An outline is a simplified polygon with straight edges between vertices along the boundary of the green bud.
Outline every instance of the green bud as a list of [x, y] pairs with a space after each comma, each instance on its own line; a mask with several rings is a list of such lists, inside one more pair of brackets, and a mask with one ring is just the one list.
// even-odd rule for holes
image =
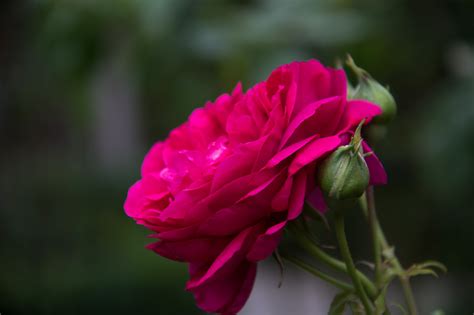
[[348, 66], [356, 75], [358, 79], [358, 84], [355, 89], [350, 95], [350, 98], [367, 100], [379, 106], [382, 111], [381, 115], [374, 117], [373, 123], [382, 124], [386, 124], [395, 118], [397, 110], [396, 102], [388, 89], [384, 87], [370, 76], [368, 72], [363, 69], [358, 67], [349, 55], [346, 62]]
[[349, 144], [338, 148], [324, 161], [320, 168], [318, 175], [318, 182], [323, 193], [327, 198], [330, 206], [334, 204], [342, 206], [341, 201], [344, 203], [351, 203], [363, 194], [369, 184], [369, 170], [364, 158], [361, 146], [362, 143], [361, 130], [365, 120], [363, 120], [357, 128]]
[[352, 95], [352, 99], [362, 99], [367, 100], [379, 106], [382, 110], [382, 114], [375, 117], [374, 116], [373, 123], [386, 124], [393, 120], [396, 115], [397, 110], [395, 101], [393, 97], [387, 89], [371, 78], [363, 77], [359, 84]]
[[323, 163], [319, 172], [319, 184], [324, 194], [331, 199], [342, 200], [359, 198], [364, 193], [369, 183], [369, 171], [365, 160], [359, 150], [355, 151], [354, 144], [342, 146], [332, 153]]

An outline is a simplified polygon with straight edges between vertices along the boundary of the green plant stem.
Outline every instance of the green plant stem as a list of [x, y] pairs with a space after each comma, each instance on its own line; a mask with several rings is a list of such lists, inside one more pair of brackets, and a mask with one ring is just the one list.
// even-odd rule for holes
[[[348, 269], [345, 263], [331, 256], [321, 249], [310, 240], [306, 235], [302, 234], [298, 228], [290, 225], [290, 230], [301, 247], [302, 247], [312, 256], [328, 266], [333, 269], [348, 274]], [[357, 270], [356, 272], [359, 279], [361, 280], [369, 295], [374, 299], [377, 295], [377, 290], [375, 286], [370, 279], [369, 279], [361, 272]]]
[[[401, 264], [396, 256], [394, 256], [392, 262], [397, 274], [402, 287], [402, 288], [409, 312], [410, 315], [418, 315], [417, 307], [412, 288], [410, 282], [409, 278], [405, 275], [405, 271]], [[382, 246], [383, 250], [390, 250], [390, 247], [380, 226], [378, 226], [378, 237]]]
[[[398, 259], [394, 254], [391, 261], [397, 275], [401, 284], [405, 299], [410, 315], [417, 315], [418, 313], [416, 303], [409, 279], [405, 274], [405, 271]], [[366, 196], [366, 200], [362, 200], [362, 208], [365, 214], [369, 216], [370, 212], [376, 213], [375, 200], [373, 191], [372, 187], [372, 191], [368, 190]], [[391, 248], [388, 243], [380, 224], [378, 220], [374, 222], [375, 227], [376, 237], [379, 243], [383, 250], [389, 251]]]
[[373, 307], [366, 294], [362, 285], [361, 280], [358, 276], [356, 268], [351, 255], [346, 236], [345, 231], [345, 227], [344, 216], [341, 211], [336, 211], [335, 216], [335, 227], [336, 235], [339, 245], [341, 254], [347, 266], [348, 273], [351, 278], [355, 288], [357, 294], [361, 300], [367, 314], [373, 314]]
[[377, 236], [378, 232], [378, 220], [375, 209], [374, 204], [374, 191], [372, 185], [367, 189], [366, 194], [367, 202], [368, 206], [367, 213], [371, 234], [373, 246], [373, 251], [375, 267], [375, 280], [376, 286], [378, 290], [382, 289], [382, 265], [381, 246]]
[[344, 291], [349, 291], [353, 292], [354, 291], [354, 287], [347, 283], [330, 276], [323, 272], [319, 270], [299, 259], [298, 258], [286, 255], [282, 255], [281, 257], [290, 262], [305, 270], [319, 278], [335, 286]]

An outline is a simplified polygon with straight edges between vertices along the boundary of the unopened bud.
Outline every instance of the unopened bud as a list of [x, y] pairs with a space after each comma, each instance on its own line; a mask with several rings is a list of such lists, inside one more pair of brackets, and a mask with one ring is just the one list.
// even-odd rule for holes
[[348, 56], [346, 63], [351, 68], [358, 78], [359, 83], [353, 92], [350, 96], [353, 99], [360, 99], [367, 100], [379, 106], [382, 111], [381, 115], [375, 116], [372, 123], [386, 124], [395, 118], [397, 110], [396, 102], [388, 89], [383, 86], [371, 77], [369, 73], [363, 69], [358, 67], [350, 56]]
[[319, 174], [319, 184], [324, 194], [331, 199], [342, 200], [358, 198], [364, 193], [369, 183], [369, 171], [366, 163], [360, 152], [354, 152], [354, 145], [347, 145], [340, 147], [329, 156], [322, 164]]

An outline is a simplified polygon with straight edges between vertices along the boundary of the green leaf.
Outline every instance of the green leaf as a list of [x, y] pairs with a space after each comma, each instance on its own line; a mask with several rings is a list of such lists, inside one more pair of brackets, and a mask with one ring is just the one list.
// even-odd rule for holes
[[435, 270], [435, 269], [439, 270], [443, 272], [447, 272], [447, 268], [442, 264], [436, 261], [426, 261], [421, 263], [412, 266], [407, 270], [405, 274], [409, 277], [421, 275], [431, 275], [438, 278], [438, 274]]
[[437, 261], [429, 260], [418, 264], [416, 265], [422, 268], [436, 268], [443, 272], [443, 273], [447, 273], [447, 267], [443, 264]]
[[435, 277], [438, 277], [438, 275], [434, 270], [427, 268], [421, 268], [417, 266], [414, 266], [407, 270], [406, 275], [409, 277], [417, 276], [422, 275], [431, 275]]
[[344, 312], [346, 304], [347, 303], [351, 300], [352, 296], [352, 292], [348, 291], [344, 291], [336, 295], [331, 303], [328, 315], [342, 315]]
[[434, 261], [427, 261], [422, 263], [411, 266], [406, 272], [406, 274], [408, 277], [420, 275], [432, 275], [438, 278], [438, 274], [435, 270], [435, 268], [443, 272], [447, 272], [447, 268], [442, 264], [438, 262]]

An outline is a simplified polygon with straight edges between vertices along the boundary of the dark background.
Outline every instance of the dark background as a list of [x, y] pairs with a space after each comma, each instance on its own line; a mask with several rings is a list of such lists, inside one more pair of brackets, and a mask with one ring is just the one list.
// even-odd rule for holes
[[[183, 265], [167, 261], [144, 249], [147, 232], [124, 215], [122, 207], [128, 187], [138, 178], [140, 164], [147, 149], [185, 119], [192, 109], [230, 89], [240, 80], [246, 89], [266, 77], [276, 65], [300, 59], [317, 58], [328, 64], [348, 53], [382, 83], [389, 85], [399, 104], [399, 116], [392, 125], [387, 139], [377, 150], [389, 174], [389, 185], [377, 190], [379, 217], [404, 264], [431, 258], [442, 260], [450, 271], [439, 279], [428, 279], [428, 286], [443, 294], [440, 300], [426, 289], [417, 294], [432, 304], [426, 313], [439, 306], [448, 314], [471, 314], [474, 310], [473, 196], [474, 168], [474, 1], [389, 0], [357, 1], [271, 0], [249, 1], [103, 0], [38, 0], [34, 1], [0, 0], [0, 312], [5, 315], [22, 314], [197, 314], [192, 297], [182, 289], [187, 275]], [[351, 237], [362, 253], [370, 253], [353, 228]]]

